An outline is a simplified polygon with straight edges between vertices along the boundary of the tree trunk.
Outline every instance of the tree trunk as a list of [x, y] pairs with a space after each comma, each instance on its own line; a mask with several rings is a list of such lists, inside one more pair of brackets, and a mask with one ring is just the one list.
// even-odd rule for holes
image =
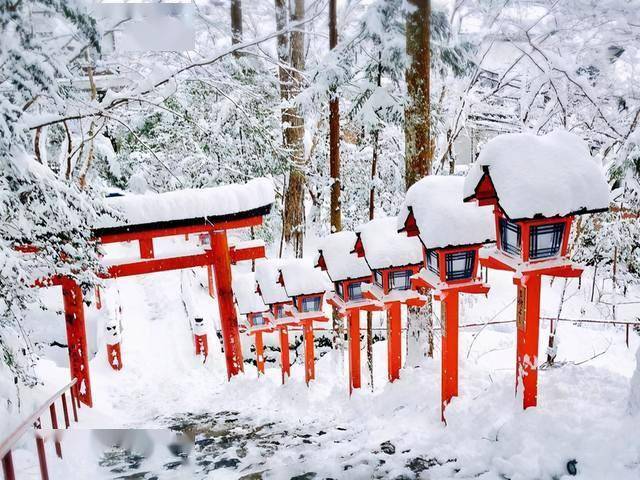
[[430, 13], [431, 9], [430, 0], [408, 0], [412, 10], [407, 16], [406, 25], [406, 47], [409, 64], [406, 75], [408, 102], [405, 108], [405, 183], [407, 189], [417, 181], [430, 173], [433, 154], [433, 148], [430, 132], [430, 83], [429, 79], [430, 71]]
[[[337, 232], [342, 230], [341, 205], [340, 195], [341, 191], [340, 172], [340, 133], [339, 100], [334, 89], [329, 104], [329, 148], [331, 185], [330, 212], [331, 232]], [[336, 0], [330, 0], [329, 5], [329, 39], [330, 49], [334, 49], [337, 45], [338, 38], [337, 33], [336, 6]]]
[[[243, 35], [242, 16], [242, 11], [241, 0], [231, 0], [231, 6], [230, 10], [231, 18], [231, 22], [232, 44], [237, 44], [242, 42]], [[234, 56], [239, 56], [239, 51], [233, 52]]]
[[[304, 71], [304, 34], [300, 27], [291, 33], [291, 67], [284, 61], [288, 55], [288, 41], [283, 34], [278, 37], [279, 76], [281, 85], [281, 97], [285, 105], [282, 111], [283, 135], [283, 141], [285, 148], [291, 153], [291, 162], [288, 186], [285, 196], [283, 229], [285, 242], [292, 244], [296, 257], [302, 258], [305, 220], [304, 203], [305, 163], [303, 138], [304, 134], [304, 120], [297, 105], [292, 105], [291, 102], [300, 91], [302, 79], [299, 72]], [[276, 10], [276, 19], [278, 31], [285, 28], [287, 20], [287, 9], [285, 0], [275, 0]], [[297, 21], [304, 18], [304, 0], [295, 0], [295, 10], [291, 20]]]
[[[430, 23], [431, 4], [429, 0], [408, 0], [411, 13], [407, 14], [406, 27], [406, 47], [409, 65], [406, 71], [408, 102], [405, 108], [405, 185], [407, 189], [422, 178], [430, 174], [433, 156], [433, 145], [431, 140], [430, 117]], [[431, 306], [431, 297], [425, 307], [421, 308], [412, 307], [408, 308], [407, 330], [407, 365], [416, 367], [425, 355], [433, 355], [433, 330]]]

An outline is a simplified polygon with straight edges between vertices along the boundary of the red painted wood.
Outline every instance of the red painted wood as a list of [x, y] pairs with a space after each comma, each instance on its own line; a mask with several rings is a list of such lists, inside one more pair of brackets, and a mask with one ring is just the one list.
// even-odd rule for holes
[[284, 385], [286, 378], [290, 377], [290, 366], [289, 345], [288, 328], [285, 326], [278, 327], [280, 344], [281, 358], [282, 384]]
[[140, 257], [143, 259], [149, 259], [154, 258], [154, 251], [153, 238], [142, 238], [138, 241], [139, 245]]
[[100, 288], [101, 287], [97, 286], [96, 285], [95, 290], [96, 304], [96, 308], [101, 311], [102, 305]]
[[490, 205], [496, 203], [497, 197], [495, 189], [490, 177], [488, 173], [484, 172], [483, 176], [478, 184], [475, 189], [474, 197], [477, 199], [479, 206]]
[[207, 272], [208, 288], [208, 292], [210, 297], [215, 299], [215, 289], [213, 273], [213, 269], [211, 265], [210, 264], [206, 266]]
[[522, 384], [523, 392], [523, 408], [534, 407], [537, 403], [538, 353], [540, 309], [541, 276], [536, 274], [523, 278], [527, 284], [518, 286], [517, 311], [517, 372], [516, 393]]
[[62, 281], [63, 298], [68, 347], [71, 378], [77, 378], [78, 382], [78, 396], [80, 401], [90, 407], [92, 406], [91, 386], [89, 370], [89, 366], [82, 291], [74, 280], [67, 278]]
[[236, 265], [235, 264], [241, 261], [253, 260], [261, 258], [264, 258], [266, 254], [264, 245], [259, 246], [255, 246], [242, 248], [243, 247], [238, 248], [234, 246], [230, 247], [230, 255], [232, 264]]
[[257, 331], [254, 335], [254, 340], [256, 352], [256, 363], [257, 369], [259, 374], [264, 374], [265, 371], [264, 349], [262, 331]]
[[3, 474], [5, 480], [16, 480], [15, 473], [11, 451], [8, 451], [2, 459]]
[[38, 434], [36, 434], [36, 442], [41, 478], [43, 480], [49, 480], [48, 470], [46, 458], [46, 452], [43, 438]]
[[122, 362], [121, 353], [121, 345], [122, 344], [118, 343], [113, 345], [107, 344], [107, 359], [109, 364], [113, 370], [121, 370], [123, 366]]
[[521, 231], [521, 257], [524, 262], [528, 262], [530, 257], [530, 222], [516, 222], [520, 225]]
[[315, 379], [315, 362], [314, 343], [313, 320], [308, 320], [303, 322], [302, 321], [304, 343], [305, 359], [305, 381], [307, 385], [313, 380]]
[[352, 393], [353, 389], [361, 388], [361, 368], [360, 345], [360, 311], [357, 309], [351, 309], [348, 312], [349, 364], [349, 371], [350, 375], [349, 386], [349, 392]]
[[65, 393], [62, 393], [61, 398], [62, 405], [63, 409], [63, 415], [65, 423], [65, 429], [68, 429], [70, 425], [69, 415], [68, 411], [68, 407]]
[[459, 321], [458, 314], [459, 296], [457, 290], [447, 291], [445, 296], [441, 300], [441, 320], [443, 328], [441, 337], [442, 345], [441, 349], [442, 361], [441, 396], [441, 410], [442, 420], [445, 421], [445, 412], [447, 405], [451, 402], [452, 398], [458, 396], [458, 331]]
[[405, 220], [403, 228], [399, 231], [405, 231], [408, 237], [412, 237], [419, 236], [420, 232], [412, 210], [410, 209], [408, 214]]
[[226, 230], [211, 232], [212, 256], [220, 317], [227, 371], [229, 380], [233, 376], [243, 371], [243, 360], [236, 313], [232, 288], [231, 264]]
[[205, 362], [208, 355], [208, 339], [206, 334], [204, 335], [194, 335], [195, 352], [196, 356], [203, 356]]
[[386, 305], [387, 311], [387, 333], [388, 355], [388, 378], [391, 383], [400, 378], [401, 358], [401, 302], [392, 302]]

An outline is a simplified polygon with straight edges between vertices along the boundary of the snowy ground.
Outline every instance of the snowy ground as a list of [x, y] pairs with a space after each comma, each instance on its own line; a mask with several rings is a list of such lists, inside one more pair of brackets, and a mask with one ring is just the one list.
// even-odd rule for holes
[[[629, 380], [635, 368], [635, 352], [640, 344], [640, 337], [632, 332], [630, 349], [626, 348], [624, 330], [618, 326], [560, 323], [557, 367], [540, 371], [539, 407], [522, 412], [520, 399], [514, 397], [515, 325], [508, 324], [461, 330], [460, 341], [460, 396], [449, 406], [446, 427], [439, 420], [440, 375], [439, 341], [434, 359], [425, 359], [418, 368], [403, 369], [399, 382], [386, 383], [386, 342], [375, 343], [375, 390], [365, 388], [348, 398], [345, 362], [330, 353], [317, 362], [317, 380], [307, 389], [301, 365], [294, 365], [290, 382], [281, 387], [279, 367], [270, 363], [266, 375], [259, 379], [253, 365], [245, 365], [245, 373], [227, 384], [222, 355], [214, 334], [210, 333], [210, 357], [204, 365], [194, 356], [187, 310], [202, 309], [211, 311], [210, 328], [218, 311], [201, 286], [205, 272], [163, 273], [111, 282], [103, 294], [107, 309], [88, 311], [90, 342], [96, 352], [91, 364], [95, 408], [80, 410], [81, 423], [64, 438], [65, 463], [48, 454], [54, 478], [112, 478], [150, 471], [162, 478], [398, 478], [569, 479], [567, 464], [575, 459], [578, 479], [640, 479], [640, 417], [628, 414]], [[196, 448], [187, 465], [175, 465], [176, 459], [160, 448], [147, 460], [120, 456], [105, 462], [104, 451], [88, 428], [137, 428], [166, 429], [170, 427], [195, 435]], [[509, 275], [490, 271], [491, 292], [488, 297], [464, 297], [460, 324], [513, 319], [515, 290]], [[576, 279], [568, 282], [562, 318], [611, 318], [610, 295], [595, 293], [601, 303], [590, 303], [591, 280], [587, 271], [580, 290]], [[106, 316], [113, 313], [122, 306], [124, 370], [116, 373], [108, 367], [100, 332]], [[32, 396], [33, 404], [68, 381], [64, 350], [53, 346], [46, 351], [36, 370], [47, 383]], [[63, 318], [50, 311], [35, 315], [31, 326], [43, 337], [64, 341]], [[544, 280], [542, 316], [557, 316], [563, 280]], [[20, 478], [38, 477], [31, 442], [15, 454]], [[634, 321], [640, 314], [640, 299], [632, 293], [618, 299], [617, 319]], [[59, 308], [59, 291], [45, 293], [50, 304]], [[548, 325], [544, 322], [539, 351], [545, 353]], [[243, 351], [250, 357], [248, 340]]]

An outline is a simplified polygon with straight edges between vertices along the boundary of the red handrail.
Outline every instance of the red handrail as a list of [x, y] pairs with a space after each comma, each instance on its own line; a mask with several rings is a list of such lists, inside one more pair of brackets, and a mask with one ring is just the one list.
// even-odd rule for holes
[[[74, 378], [71, 382], [63, 387], [51, 397], [17, 427], [0, 445], [0, 457], [5, 480], [16, 480], [12, 456], [12, 450], [17, 442], [22, 438], [27, 431], [33, 428], [37, 430], [42, 428], [41, 418], [48, 409], [50, 415], [51, 429], [58, 430], [58, 419], [56, 411], [56, 401], [60, 399], [63, 412], [65, 428], [69, 428], [70, 424], [69, 413], [67, 401], [67, 392], [70, 393], [73, 417], [73, 421], [78, 422], [77, 410], [80, 406], [77, 389], [77, 379]], [[49, 480], [46, 458], [46, 454], [43, 435], [36, 433], [36, 444], [41, 475], [42, 480]], [[54, 435], [55, 450], [58, 457], [62, 459], [62, 451], [59, 437]]]

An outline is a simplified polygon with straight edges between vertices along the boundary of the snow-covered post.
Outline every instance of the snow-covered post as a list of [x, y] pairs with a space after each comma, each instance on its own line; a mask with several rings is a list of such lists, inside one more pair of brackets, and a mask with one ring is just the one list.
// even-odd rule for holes
[[203, 362], [206, 361], [208, 354], [208, 342], [206, 325], [203, 317], [196, 317], [193, 321], [192, 327], [194, 336], [195, 350], [196, 356], [202, 356]]
[[329, 279], [333, 282], [334, 292], [327, 293], [327, 301], [333, 308], [334, 316], [340, 319], [347, 318], [349, 366], [349, 393], [353, 393], [353, 389], [361, 388], [360, 313], [363, 310], [369, 311], [382, 310], [383, 304], [364, 298], [362, 287], [372, 281], [372, 273], [365, 259], [353, 254], [357, 238], [356, 233], [349, 231], [341, 231], [327, 236], [320, 242], [315, 262], [315, 266], [327, 272]]
[[285, 325], [283, 325], [278, 327], [280, 350], [280, 358], [281, 370], [282, 384], [285, 384], [286, 379], [290, 377], [290, 357], [289, 342], [288, 327]]
[[71, 377], [77, 379], [78, 391], [78, 397], [80, 401], [90, 407], [92, 406], [91, 384], [90, 379], [88, 353], [85, 323], [82, 291], [78, 284], [72, 278], [64, 278], [61, 283], [62, 288], [69, 356], [70, 369]]
[[121, 332], [119, 322], [114, 319], [109, 319], [105, 325], [105, 338], [108, 362], [112, 369], [117, 370], [121, 370], [123, 366], [121, 355]]
[[514, 282], [517, 286], [517, 373], [516, 390], [523, 388], [523, 409], [537, 405], [537, 390], [541, 279], [542, 275], [570, 278], [580, 276], [583, 270], [568, 259], [568, 244], [573, 217], [578, 214], [606, 211], [609, 205], [609, 187], [602, 169], [591, 157], [589, 149], [585, 142], [574, 134], [559, 129], [543, 136], [527, 133], [502, 135], [494, 138], [485, 145], [476, 162], [471, 167], [465, 181], [463, 197], [467, 201], [475, 200], [481, 206], [491, 204], [494, 208], [494, 221], [496, 237], [496, 248], [487, 250], [481, 260], [483, 266], [514, 272]]
[[463, 203], [462, 193], [464, 181], [461, 177], [448, 176], [444, 177], [430, 176], [417, 182], [408, 191], [398, 219], [398, 229], [411, 237], [418, 237], [423, 246], [423, 267], [411, 280], [412, 288], [426, 296], [431, 292], [441, 303], [442, 348], [441, 377], [441, 415], [444, 422], [446, 407], [458, 393], [458, 361], [459, 297], [460, 293], [473, 294], [486, 294], [489, 289], [478, 273], [479, 250], [484, 243], [490, 242], [495, 238], [491, 209], [481, 209]]

